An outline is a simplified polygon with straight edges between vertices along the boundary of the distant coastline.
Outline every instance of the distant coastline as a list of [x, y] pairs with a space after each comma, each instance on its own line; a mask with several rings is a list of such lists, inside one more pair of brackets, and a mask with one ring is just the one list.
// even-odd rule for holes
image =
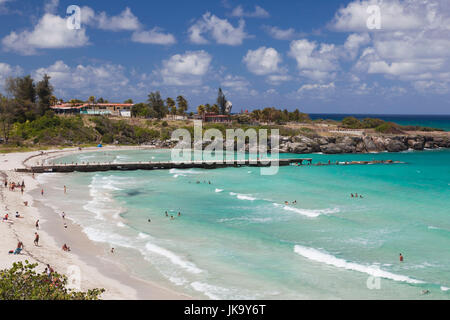
[[392, 122], [396, 123], [400, 125], [415, 125], [419, 126], [432, 127], [442, 129], [446, 131], [450, 131], [450, 115], [425, 115], [413, 114], [409, 115], [405, 114], [361, 114], [339, 113], [309, 113], [311, 120], [326, 119], [338, 121], [342, 121], [345, 117], [354, 117], [360, 120], [367, 118], [377, 118], [385, 121]]

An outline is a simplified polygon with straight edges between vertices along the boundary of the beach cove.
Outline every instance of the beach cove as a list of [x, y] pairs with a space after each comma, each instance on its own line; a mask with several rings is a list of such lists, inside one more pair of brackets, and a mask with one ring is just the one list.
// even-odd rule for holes
[[[406, 165], [350, 167], [281, 167], [279, 175], [263, 177], [256, 168], [231, 168], [212, 170], [189, 169], [183, 170], [55, 174], [37, 175], [36, 180], [25, 174], [26, 195], [36, 205], [42, 224], [41, 238], [46, 240], [45, 227], [53, 240], [53, 253], [47, 255], [49, 244], [45, 243], [48, 264], [61, 265], [58, 271], [62, 271], [77, 258], [83, 272], [90, 275], [83, 281], [84, 289], [94, 286], [108, 289], [104, 298], [151, 299], [183, 298], [238, 299], [305, 299], [354, 298], [447, 299], [450, 280], [448, 246], [450, 226], [447, 213], [449, 184], [449, 150], [355, 155], [311, 155], [316, 162], [390, 159], [405, 161]], [[170, 159], [170, 151], [135, 148], [108, 148], [101, 150], [72, 150], [47, 154], [29, 161], [35, 163], [42, 162], [43, 158], [64, 163], [88, 161], [92, 162], [163, 161]], [[34, 213], [25, 214], [29, 226], [18, 232], [29, 239], [23, 242], [33, 255], [44, 254], [31, 246], [34, 232]], [[31, 155], [2, 155], [2, 170], [10, 174], [14, 182], [23, 178], [12, 171], [11, 161], [22, 161]], [[20, 192], [12, 193], [3, 189], [7, 204], [21, 201]], [[369, 277], [380, 278], [380, 289], [368, 289]], [[63, 241], [72, 247], [72, 254], [62, 253], [61, 246]], [[63, 226], [60, 215], [63, 211], [67, 214], [68, 234]], [[405, 263], [399, 264], [398, 255], [401, 251], [405, 256]], [[359, 193], [363, 198], [350, 198], [350, 193]], [[421, 295], [422, 290], [431, 290], [429, 295]], [[8, 243], [9, 250], [14, 248], [14, 241]], [[14, 228], [23, 224], [14, 220]], [[123, 291], [122, 284], [126, 283], [130, 286]], [[114, 256], [109, 253], [113, 246], [115, 250]], [[44, 196], [39, 195], [43, 186]]]

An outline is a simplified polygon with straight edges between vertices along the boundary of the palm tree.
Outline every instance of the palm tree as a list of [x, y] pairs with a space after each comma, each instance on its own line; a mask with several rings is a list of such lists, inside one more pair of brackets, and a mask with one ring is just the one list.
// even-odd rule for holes
[[95, 100], [96, 100], [94, 96], [90, 96], [88, 100], [88, 103], [93, 104], [95, 104]]
[[178, 109], [178, 114], [184, 116], [186, 112], [188, 109], [188, 101], [181, 95], [177, 97]]
[[206, 107], [204, 105], [200, 105], [197, 107], [197, 111], [199, 115], [203, 115], [205, 113]]
[[172, 98], [169, 97], [166, 99], [166, 103], [171, 115], [172, 115], [174, 119], [174, 117], [177, 113], [177, 108], [175, 102]]

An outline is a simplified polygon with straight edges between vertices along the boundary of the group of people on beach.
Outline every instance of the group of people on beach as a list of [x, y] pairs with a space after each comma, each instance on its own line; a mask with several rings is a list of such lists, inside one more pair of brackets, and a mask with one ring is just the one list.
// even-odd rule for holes
[[6, 178], [4, 182], [4, 187], [9, 189], [11, 191], [15, 191], [15, 189], [20, 189], [23, 195], [25, 184], [23, 180], [21, 183], [12, 182], [8, 182]]
[[351, 198], [361, 198], [362, 200], [363, 196], [361, 195], [358, 196], [358, 193], [353, 194], [352, 192], [351, 194]]

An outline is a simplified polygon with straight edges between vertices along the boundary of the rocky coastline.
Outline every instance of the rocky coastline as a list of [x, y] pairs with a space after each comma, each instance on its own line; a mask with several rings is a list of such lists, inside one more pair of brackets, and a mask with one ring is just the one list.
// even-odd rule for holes
[[[303, 135], [293, 136], [295, 137], [280, 136], [278, 151], [281, 153], [306, 154], [316, 153], [333, 154], [349, 154], [366, 153], [389, 152], [401, 152], [409, 150], [419, 151], [446, 148], [450, 148], [450, 135], [444, 135], [435, 136], [431, 135], [385, 135], [381, 136], [375, 135], [352, 136], [348, 135], [332, 136], [318, 136], [310, 137]], [[172, 140], [154, 140], [146, 144], [159, 148], [173, 148], [180, 142]], [[212, 141], [203, 141], [202, 149], [209, 145]], [[225, 140], [223, 144], [225, 150], [230, 142]], [[249, 151], [250, 147], [247, 143], [244, 150]], [[238, 149], [235, 143], [234, 150]], [[271, 149], [269, 144], [269, 151]]]

